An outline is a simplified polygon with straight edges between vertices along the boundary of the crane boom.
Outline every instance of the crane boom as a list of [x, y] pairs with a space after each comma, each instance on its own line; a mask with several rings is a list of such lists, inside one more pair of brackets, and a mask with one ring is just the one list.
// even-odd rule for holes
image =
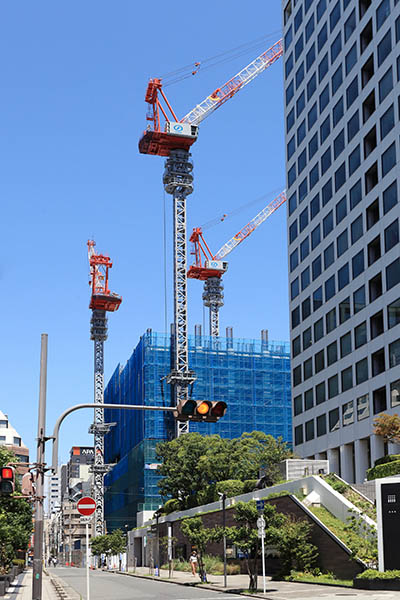
[[245, 239], [260, 225], [276, 210], [286, 201], [286, 195], [284, 191], [280, 195], [271, 202], [262, 210], [241, 230], [220, 248], [213, 258], [215, 260], [221, 260], [225, 257], [239, 244]]
[[214, 111], [218, 108], [272, 64], [283, 54], [283, 44], [281, 39], [259, 56], [222, 86], [216, 90], [181, 119], [180, 123], [186, 123], [192, 125], [197, 125]]

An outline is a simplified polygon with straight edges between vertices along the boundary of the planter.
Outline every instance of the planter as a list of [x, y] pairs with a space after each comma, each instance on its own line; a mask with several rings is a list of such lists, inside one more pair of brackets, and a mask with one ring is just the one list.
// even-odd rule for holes
[[0, 583], [3, 582], [4, 582], [5, 586], [6, 591], [7, 590], [13, 578], [9, 575], [11, 574], [6, 574], [4, 575], [0, 575]]
[[6, 593], [6, 585], [5, 581], [0, 581], [0, 597], [5, 595]]
[[369, 590], [377, 590], [396, 591], [400, 591], [400, 579], [359, 579], [355, 578], [353, 581], [354, 588]]

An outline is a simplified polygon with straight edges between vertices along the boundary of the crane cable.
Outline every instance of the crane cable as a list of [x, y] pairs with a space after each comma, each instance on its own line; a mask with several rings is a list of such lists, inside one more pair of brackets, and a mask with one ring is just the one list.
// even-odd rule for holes
[[281, 35], [281, 30], [277, 30], [267, 35], [256, 39], [220, 53], [213, 56], [184, 66], [174, 71], [169, 72], [160, 76], [163, 81], [163, 86], [166, 87], [177, 83], [198, 73], [201, 68], [202, 72], [217, 65], [225, 63], [245, 55], [259, 47], [265, 47], [268, 40], [276, 41], [276, 35]]

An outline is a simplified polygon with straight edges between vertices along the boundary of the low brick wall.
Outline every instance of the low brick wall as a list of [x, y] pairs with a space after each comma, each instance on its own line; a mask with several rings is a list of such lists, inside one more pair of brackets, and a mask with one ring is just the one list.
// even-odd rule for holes
[[[332, 572], [338, 577], [346, 579], [353, 579], [356, 575], [364, 570], [363, 565], [351, 559], [347, 550], [332, 537], [324, 528], [320, 526], [292, 496], [268, 499], [269, 504], [275, 505], [278, 511], [306, 521], [311, 524], [311, 541], [318, 549], [319, 554], [318, 565], [321, 570]], [[192, 549], [191, 544], [183, 534], [180, 527], [180, 521], [172, 521], [172, 534], [176, 539], [176, 547], [181, 553], [184, 558], [188, 558]], [[205, 527], [222, 526], [222, 510], [200, 516]], [[210, 555], [223, 556], [222, 542], [209, 544], [207, 551]], [[267, 562], [267, 571], [270, 575], [279, 570], [279, 559], [269, 558]], [[234, 507], [226, 509], [226, 527], [235, 526], [234, 515]], [[245, 561], [238, 559], [228, 559], [228, 563], [237, 563], [241, 565], [241, 572], [246, 573]], [[168, 535], [166, 523], [159, 523], [159, 536], [163, 537]], [[167, 562], [166, 553], [160, 548], [161, 565]]]

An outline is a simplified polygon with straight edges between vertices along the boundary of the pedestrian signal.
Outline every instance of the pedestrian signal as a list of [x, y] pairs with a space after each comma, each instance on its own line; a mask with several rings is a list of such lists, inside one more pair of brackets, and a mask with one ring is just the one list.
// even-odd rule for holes
[[1, 467], [0, 472], [0, 494], [9, 495], [13, 493], [15, 489], [15, 475], [14, 468], [9, 466]]

